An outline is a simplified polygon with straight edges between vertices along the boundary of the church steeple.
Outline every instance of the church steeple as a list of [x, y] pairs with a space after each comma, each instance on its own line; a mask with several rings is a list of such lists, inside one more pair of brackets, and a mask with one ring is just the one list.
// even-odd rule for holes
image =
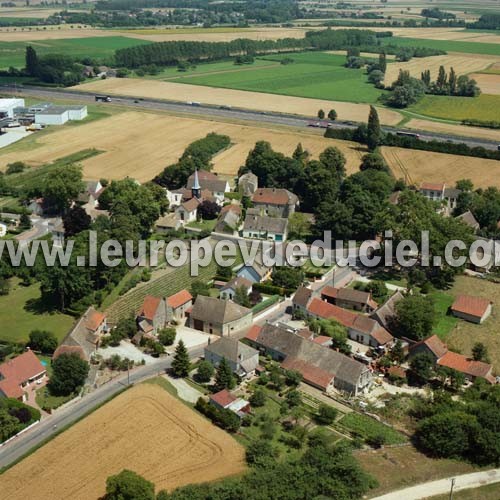
[[198, 174], [197, 168], [196, 170], [195, 168], [194, 176], [194, 180], [192, 188], [192, 196], [199, 199], [201, 198], [201, 187], [199, 183]]

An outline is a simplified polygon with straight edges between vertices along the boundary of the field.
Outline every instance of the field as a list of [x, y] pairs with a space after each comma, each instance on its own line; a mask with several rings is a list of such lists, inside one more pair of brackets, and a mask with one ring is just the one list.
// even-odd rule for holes
[[0, 28], [0, 41], [5, 42], [20, 42], [49, 40], [70, 39], [92, 37], [97, 37], [101, 36], [106, 37], [118, 35], [116, 32], [97, 29], [79, 26], [55, 25], [49, 26], [37, 26], [13, 28], [9, 27]]
[[50, 313], [40, 300], [40, 284], [34, 284], [27, 287], [20, 285], [19, 280], [16, 278], [10, 280], [11, 288], [10, 293], [6, 296], [0, 296], [0, 340], [12, 342], [26, 342], [29, 338], [29, 334], [32, 330], [42, 328], [50, 331], [54, 333], [58, 340], [62, 340], [71, 327], [75, 320], [70, 316], [59, 313]]
[[383, 92], [367, 82], [364, 69], [349, 69], [344, 67], [345, 56], [323, 53], [304, 52], [284, 55], [266, 56], [265, 60], [278, 62], [285, 58], [292, 58], [294, 63], [285, 65], [280, 64], [274, 67], [249, 69], [252, 67], [244, 67], [241, 71], [207, 74], [182, 78], [183, 82], [195, 85], [252, 91], [328, 100], [371, 103], [375, 103]]
[[[422, 70], [430, 70], [432, 80], [436, 79], [440, 65], [444, 66], [448, 73], [452, 66], [458, 75], [463, 75], [482, 70], [498, 61], [498, 58], [493, 57], [489, 58], [477, 58], [473, 56], [461, 55], [450, 55], [434, 56], [423, 58], [414, 58], [407, 62], [392, 62], [388, 64], [385, 79], [385, 83], [389, 85], [396, 80], [400, 70], [405, 70], [410, 72], [411, 76], [420, 79]], [[483, 93], [490, 93], [480, 84]]]
[[214, 157], [215, 171], [230, 176], [235, 176], [239, 168], [243, 164], [248, 153], [258, 140], [267, 140], [280, 152], [291, 154], [299, 142], [315, 156], [327, 147], [333, 145], [339, 146], [348, 160], [347, 167], [350, 172], [356, 171], [359, 166], [362, 152], [358, 151], [359, 146], [353, 143], [328, 139], [313, 133], [276, 130], [204, 120], [175, 117], [159, 114], [135, 112], [126, 112], [76, 127], [64, 127], [49, 134], [41, 135], [29, 148], [15, 149], [0, 155], [0, 170], [13, 161], [24, 161], [36, 167], [84, 150], [90, 145], [102, 152], [81, 162], [84, 168], [84, 177], [88, 179], [97, 179], [101, 178], [116, 179], [130, 176], [142, 182], [150, 180], [166, 166], [173, 163], [180, 157], [187, 145], [211, 132], [230, 135], [233, 146]]
[[23, 67], [25, 63], [25, 50], [28, 45], [32, 45], [36, 50], [38, 55], [51, 54], [55, 53], [80, 57], [88, 56], [102, 58], [111, 58], [114, 54], [115, 50], [122, 48], [148, 43], [144, 41], [120, 36], [111, 36], [107, 37], [99, 37], [77, 38], [58, 40], [52, 40], [34, 41], [29, 43], [25, 42], [0, 42], [0, 68], [7, 68], [11, 66], [18, 67]]
[[340, 419], [338, 423], [340, 426], [344, 427], [354, 434], [368, 440], [383, 436], [385, 444], [390, 445], [397, 444], [401, 444], [407, 441], [407, 438], [402, 434], [396, 431], [391, 427], [385, 425], [367, 416], [353, 412], [347, 414]]
[[488, 74], [477, 73], [469, 76], [477, 81], [478, 85], [481, 89], [484, 94], [500, 95], [500, 74]]
[[494, 121], [498, 120], [500, 105], [500, 96], [496, 95], [491, 95], [483, 94], [478, 97], [473, 98], [469, 97], [461, 97], [439, 96], [427, 95], [415, 105], [410, 107], [409, 111], [419, 114], [437, 118], [460, 121], [466, 119], [489, 120]]
[[140, 384], [120, 395], [82, 420], [3, 474], [2, 481], [2, 498], [28, 498], [32, 500], [45, 500], [66, 498], [86, 500], [101, 497], [105, 492], [105, 481], [108, 476], [120, 472], [123, 468], [131, 469], [156, 484], [157, 490], [170, 489], [190, 483], [209, 481], [245, 471], [243, 448], [227, 434], [190, 409], [157, 384]]
[[[315, 117], [320, 108], [327, 110], [335, 108], [340, 120], [366, 121], [369, 113], [368, 105], [325, 100], [277, 95], [266, 93], [217, 88], [195, 85], [188, 85], [172, 82], [164, 82], [142, 79], [106, 79], [80, 85], [74, 89], [100, 93], [115, 94], [162, 99], [172, 99], [178, 101], [198, 101], [205, 104], [224, 105], [249, 109], [277, 112], [283, 112], [311, 117]], [[382, 108], [378, 109], [380, 119], [383, 124], [394, 125], [401, 121], [402, 115], [395, 111]]]
[[496, 129], [490, 129], [482, 127], [473, 127], [443, 122], [434, 121], [419, 119], [412, 119], [404, 125], [407, 128], [412, 128], [418, 130], [432, 131], [440, 133], [447, 133], [465, 137], [474, 137], [500, 141], [500, 130]]
[[382, 152], [396, 178], [404, 178], [407, 174], [411, 183], [418, 186], [423, 182], [443, 182], [453, 187], [457, 180], [466, 179], [471, 179], [476, 187], [500, 186], [500, 165], [499, 161], [447, 154], [391, 147], [383, 147]]
[[496, 372], [500, 373], [500, 333], [499, 329], [500, 321], [500, 285], [487, 281], [463, 276], [459, 276], [449, 293], [454, 296], [461, 294], [465, 294], [487, 298], [493, 302], [492, 313], [490, 317], [481, 325], [477, 325], [463, 321], [458, 321], [456, 326], [446, 340], [449, 347], [466, 355], [470, 355], [474, 343], [481, 342], [487, 346], [490, 360], [494, 366]]

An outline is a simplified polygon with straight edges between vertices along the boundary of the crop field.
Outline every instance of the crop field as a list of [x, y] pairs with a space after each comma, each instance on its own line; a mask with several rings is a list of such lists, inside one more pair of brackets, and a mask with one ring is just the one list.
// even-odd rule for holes
[[381, 39], [383, 44], [390, 44], [403, 47], [407, 46], [420, 47], [424, 47], [443, 50], [449, 52], [455, 52], [475, 54], [483, 54], [500, 56], [500, 44], [494, 43], [483, 43], [466, 41], [446, 40], [436, 40], [420, 38], [387, 37]]
[[[84, 177], [88, 179], [118, 179], [130, 176], [142, 182], [150, 180], [166, 166], [175, 162], [180, 157], [187, 145], [211, 132], [229, 135], [233, 146], [214, 157], [214, 171], [229, 176], [235, 176], [239, 168], [244, 162], [248, 153], [260, 139], [269, 141], [276, 150], [290, 155], [299, 142], [315, 157], [327, 147], [333, 145], [339, 147], [347, 159], [346, 169], [350, 172], [358, 171], [362, 152], [357, 144], [325, 138], [313, 131], [309, 133], [262, 128], [258, 127], [140, 112], [126, 112], [76, 127], [65, 127], [46, 135], [41, 135], [34, 143], [30, 143], [30, 148], [16, 149], [0, 155], [0, 170], [13, 161], [23, 161], [30, 165], [40, 166], [85, 150], [90, 144], [101, 153], [78, 162], [83, 165]], [[142, 134], [136, 134], [140, 128]]]
[[500, 74], [490, 74], [476, 73], [469, 76], [477, 81], [478, 85], [481, 89], [484, 94], [496, 95], [500, 95]]
[[61, 11], [57, 9], [37, 8], [3, 8], [0, 12], [0, 17], [5, 18], [38, 19], [44, 19]]
[[[11, 66], [18, 67], [23, 67], [25, 63], [25, 50], [28, 45], [32, 45], [36, 50], [39, 55], [55, 53], [80, 57], [90, 56], [94, 57], [105, 58], [113, 56], [115, 50], [122, 48], [148, 43], [148, 42], [141, 40], [119, 36], [74, 38], [69, 39], [34, 41], [29, 43], [25, 42], [12, 42], [0, 41], [0, 68], [7, 68]], [[0, 34], [0, 40], [4, 39]]]
[[[451, 67], [453, 67], [458, 76], [471, 73], [480, 71], [499, 61], [499, 58], [492, 57], [490, 58], [477, 58], [473, 56], [455, 54], [457, 55], [450, 55], [434, 56], [423, 58], [414, 58], [410, 61], [406, 62], [392, 62], [387, 65], [385, 80], [386, 85], [392, 84], [397, 78], [400, 70], [409, 71], [411, 76], [420, 79], [422, 71], [426, 70], [430, 70], [431, 74], [431, 79], [435, 80], [438, 74], [439, 67], [443, 65], [448, 73]], [[480, 83], [479, 85], [483, 93], [491, 93], [486, 90]]]
[[441, 96], [427, 95], [416, 104], [410, 107], [409, 110], [418, 114], [425, 115], [431, 117], [459, 121], [466, 119], [474, 119], [486, 121], [497, 121], [499, 116], [500, 102], [500, 95], [493, 95], [483, 94], [478, 97], [473, 98], [469, 97]]
[[363, 69], [349, 69], [344, 67], [345, 56], [323, 53], [306, 52], [283, 55], [265, 56], [265, 60], [278, 62], [285, 58], [292, 58], [294, 63], [285, 65], [281, 64], [271, 68], [256, 68], [252, 71], [243, 66], [242, 71], [233, 71], [229, 73], [217, 73], [186, 77], [179, 80], [185, 83], [215, 87], [270, 93], [327, 100], [372, 103], [376, 102], [383, 92], [367, 82], [367, 78]]
[[210, 481], [245, 471], [244, 448], [227, 434], [193, 411], [157, 384], [140, 384], [126, 391], [67, 430], [2, 475], [2, 498], [40, 500], [54, 500], [64, 498], [87, 500], [104, 496], [106, 478], [126, 468], [131, 469], [156, 484], [157, 489], [172, 489], [189, 483]]
[[[162, 99], [172, 99], [178, 101], [198, 101], [205, 104], [224, 105], [248, 109], [277, 112], [283, 112], [311, 117], [315, 117], [320, 107], [326, 111], [333, 108], [337, 111], [339, 120], [366, 121], [369, 113], [369, 106], [365, 104], [358, 104], [320, 99], [302, 98], [290, 96], [276, 95], [260, 92], [252, 92], [195, 85], [187, 85], [170, 81], [158, 81], [132, 78], [134, 79], [112, 79], [100, 80], [80, 85], [74, 89], [99, 93], [114, 94]], [[383, 124], [394, 125], [401, 121], [402, 115], [396, 111], [379, 107], [379, 118]]]
[[115, 36], [120, 33], [77, 25], [72, 28], [66, 25], [51, 25], [49, 26], [34, 26], [13, 28], [11, 27], [4, 27], [0, 28], [0, 41], [5, 42], [21, 42], [39, 40], [49, 40], [68, 39], [92, 37], [104, 36], [103, 37]]
[[463, 137], [475, 137], [499, 141], [500, 144], [500, 130], [496, 129], [490, 129], [482, 127], [474, 127], [442, 122], [419, 119], [412, 119], [404, 125], [407, 128], [412, 128], [412, 129], [451, 134]]
[[500, 162], [492, 160], [447, 154], [391, 147], [383, 147], [382, 152], [396, 178], [404, 178], [407, 174], [411, 183], [418, 185], [423, 182], [444, 182], [452, 187], [458, 179], [471, 179], [476, 187], [500, 186]]
[[[448, 28], [444, 27], [438, 28], [409, 28], [391, 27], [390, 31], [392, 31], [395, 37], [402, 37], [420, 40], [462, 41], [474, 43], [498, 43], [500, 40], [500, 36], [494, 32], [469, 30], [462, 28]], [[381, 28], [376, 28], [376, 30], [381, 30]]]

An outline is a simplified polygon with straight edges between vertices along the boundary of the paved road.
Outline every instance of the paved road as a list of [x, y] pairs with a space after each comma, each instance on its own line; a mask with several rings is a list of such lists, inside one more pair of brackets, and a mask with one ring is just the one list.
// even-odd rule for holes
[[[377, 497], [371, 500], [421, 500], [437, 495], [446, 494], [450, 492], [452, 478], [448, 478], [430, 482], [407, 488], [381, 496]], [[491, 470], [457, 476], [455, 478], [454, 492], [467, 489], [476, 488], [481, 486], [500, 482], [500, 469], [493, 469]], [[500, 484], [498, 487], [500, 497]]]
[[[257, 111], [235, 108], [228, 109], [213, 105], [206, 105], [194, 106], [186, 103], [173, 100], [164, 100], [118, 95], [112, 95], [112, 103], [101, 103], [102, 106], [108, 106], [117, 105], [146, 110], [160, 110], [197, 116], [256, 122], [297, 127], [308, 127], [311, 121], [318, 121], [315, 117], [303, 117], [296, 115], [290, 115], [271, 112]], [[45, 100], [58, 99], [69, 99], [84, 102], [95, 102], [95, 93], [57, 88], [52, 89], [28, 86], [24, 87], [5, 85], [0, 91], [3, 93], [39, 97]], [[488, 149], [497, 150], [498, 142], [485, 139], [466, 137], [461, 137], [454, 135], [422, 131], [418, 131], [422, 140], [436, 140], [444, 142], [465, 143], [471, 147], [481, 146]], [[337, 121], [331, 124], [336, 128], [357, 128], [357, 123]], [[383, 131], [390, 132], [406, 129], [400, 128], [383, 127]], [[408, 129], [408, 132], [414, 133], [417, 131]]]
[[[77, 401], [56, 412], [50, 417], [43, 420], [32, 429], [0, 448], [0, 468], [4, 467], [21, 457], [34, 447], [55, 433], [60, 429], [72, 423], [94, 408], [108, 399], [124, 388], [127, 384], [127, 373], [111, 381]], [[173, 357], [162, 359], [157, 363], [136, 368], [130, 374], [130, 383], [136, 383], [159, 374], [163, 374], [170, 367]], [[197, 347], [189, 350], [191, 358], [200, 357], [203, 353], [203, 347]]]

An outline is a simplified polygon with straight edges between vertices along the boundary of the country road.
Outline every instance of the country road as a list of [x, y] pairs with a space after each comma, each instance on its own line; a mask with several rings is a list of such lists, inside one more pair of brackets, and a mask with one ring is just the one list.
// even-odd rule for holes
[[[500, 483], [500, 470], [499, 468], [490, 470], [467, 474], [443, 479], [421, 484], [386, 494], [372, 499], [373, 500], [423, 500], [438, 495], [446, 494], [450, 493], [453, 478], [454, 484], [453, 491], [455, 492], [467, 489], [476, 488], [489, 484]], [[500, 497], [500, 484], [498, 486], [499, 499]]]
[[[127, 373], [116, 378], [58, 411], [51, 416], [44, 419], [32, 429], [21, 435], [0, 448], [0, 469], [19, 459], [33, 448], [66, 426], [76, 421], [94, 408], [107, 400], [127, 386]], [[169, 357], [156, 363], [135, 368], [130, 374], [130, 384], [137, 383], [160, 373], [164, 373], [166, 369], [170, 368], [173, 357]], [[201, 356], [204, 348], [198, 346], [188, 350], [192, 359]]]
[[[257, 122], [263, 124], [278, 125], [305, 128], [310, 127], [310, 123], [318, 121], [316, 117], [307, 117], [282, 113], [255, 111], [239, 108], [232, 108], [203, 104], [194, 106], [186, 103], [173, 100], [165, 100], [117, 95], [113, 95], [111, 103], [101, 103], [100, 106], [109, 106], [116, 105], [125, 106], [137, 109], [185, 114], [193, 116], [217, 119]], [[80, 102], [95, 103], [95, 93], [71, 89], [5, 85], [0, 88], [0, 93], [12, 95], [39, 97], [46, 100], [57, 99], [75, 100]], [[497, 150], [499, 146], [497, 141], [433, 132], [415, 130], [402, 127], [381, 127], [385, 132], [405, 131], [413, 134], [418, 133], [421, 140], [428, 141], [435, 140], [445, 142], [464, 143], [471, 147], [482, 147], [493, 150]], [[357, 123], [337, 121], [331, 123], [331, 127], [338, 128], [356, 128]]]

